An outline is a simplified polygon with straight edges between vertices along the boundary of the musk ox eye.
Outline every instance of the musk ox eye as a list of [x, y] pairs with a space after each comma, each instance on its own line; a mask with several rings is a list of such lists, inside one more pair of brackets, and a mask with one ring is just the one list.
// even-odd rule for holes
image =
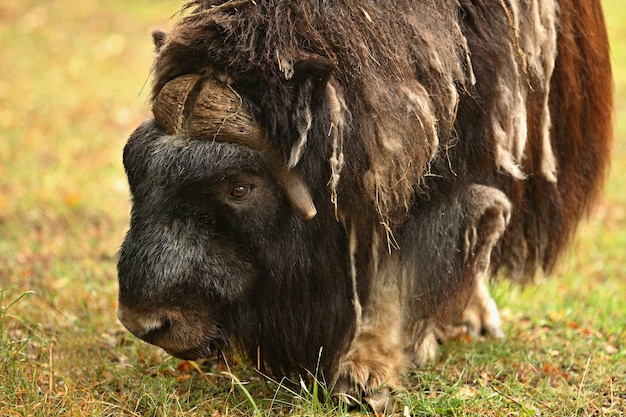
[[244, 183], [238, 183], [240, 184], [235, 184], [232, 188], [230, 192], [230, 196], [237, 199], [241, 199], [247, 196], [251, 190], [251, 188], [250, 184]]

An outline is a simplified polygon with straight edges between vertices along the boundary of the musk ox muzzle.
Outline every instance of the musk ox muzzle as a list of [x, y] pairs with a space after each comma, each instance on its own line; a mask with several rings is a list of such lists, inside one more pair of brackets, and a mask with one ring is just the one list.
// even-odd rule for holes
[[193, 360], [201, 358], [214, 356], [224, 345], [226, 341], [224, 336], [217, 323], [210, 316], [203, 314], [193, 314], [194, 311], [205, 312], [206, 306], [199, 310], [189, 309], [190, 305], [175, 307], [149, 306], [145, 308], [129, 307], [120, 303], [118, 310], [118, 318], [131, 333], [143, 340], [162, 348], [170, 354], [180, 359]]
[[[118, 265], [120, 289], [118, 312], [118, 317], [122, 324], [136, 336], [150, 343], [161, 347], [169, 353], [179, 358], [190, 359], [213, 356], [218, 349], [226, 343], [220, 320], [221, 311], [224, 303], [224, 288], [220, 287], [229, 282], [230, 274], [239, 274], [239, 270], [231, 270], [224, 264], [218, 270], [212, 266], [220, 254], [202, 251], [197, 241], [188, 239], [189, 225], [182, 224], [176, 219], [166, 220], [166, 216], [156, 221], [154, 227], [144, 227], [145, 223], [135, 215], [128, 233], [121, 247]], [[233, 297], [242, 291], [232, 288]]]

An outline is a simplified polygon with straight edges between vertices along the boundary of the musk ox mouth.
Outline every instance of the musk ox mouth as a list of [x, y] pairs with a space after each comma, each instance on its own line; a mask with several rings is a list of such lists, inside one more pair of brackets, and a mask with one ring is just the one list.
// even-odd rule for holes
[[216, 356], [228, 342], [225, 333], [217, 323], [206, 317], [195, 314], [185, 314], [181, 311], [162, 311], [158, 314], [142, 314], [135, 310], [120, 306], [118, 313], [119, 320], [131, 333], [146, 342], [161, 348], [173, 356], [181, 359], [192, 360]]
[[[193, 360], [216, 357], [224, 348], [227, 344], [225, 337], [219, 332], [213, 332], [205, 337], [195, 345], [177, 345], [173, 348], [165, 344], [155, 344], [162, 348], [171, 355], [177, 358], [185, 360]], [[169, 341], [168, 337], [165, 338]]]
[[167, 353], [179, 359], [186, 360], [195, 360], [207, 358], [215, 357], [221, 349], [217, 347], [217, 344], [210, 342], [205, 345], [183, 351], [182, 352], [170, 350], [165, 349]]
[[171, 323], [167, 322], [161, 328], [155, 329], [138, 336], [145, 341], [161, 348], [171, 355], [177, 358], [187, 360], [195, 360], [203, 358], [208, 358], [216, 356], [223, 348], [226, 344], [225, 338], [218, 331], [212, 330], [208, 332], [197, 329], [191, 332], [180, 329], [172, 328]]

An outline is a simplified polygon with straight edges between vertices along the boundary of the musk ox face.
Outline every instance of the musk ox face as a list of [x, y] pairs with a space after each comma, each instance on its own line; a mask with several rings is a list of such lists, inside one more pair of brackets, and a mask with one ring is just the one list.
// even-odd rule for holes
[[246, 298], [246, 293], [254, 287], [263, 265], [256, 255], [263, 244], [258, 237], [271, 235], [289, 215], [289, 208], [272, 173], [268, 158], [259, 152], [239, 145], [200, 140], [191, 141], [168, 135], [154, 122], [146, 122], [133, 134], [124, 150], [124, 161], [133, 198], [130, 229], [120, 251], [119, 268], [120, 298], [119, 317], [129, 330], [142, 339], [162, 347], [174, 356], [190, 359], [212, 355], [227, 342], [229, 308]]

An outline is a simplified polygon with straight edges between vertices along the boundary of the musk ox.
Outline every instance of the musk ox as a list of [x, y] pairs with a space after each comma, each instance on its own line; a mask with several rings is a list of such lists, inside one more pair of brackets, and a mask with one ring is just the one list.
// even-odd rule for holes
[[497, 309], [486, 288], [487, 281], [501, 270], [516, 280], [550, 269], [597, 196], [607, 169], [611, 138], [611, 74], [606, 33], [599, 0], [201, 0], [189, 2], [172, 32], [153, 35], [157, 47], [151, 103], [154, 117], [137, 128], [125, 146], [123, 158], [133, 200], [130, 227], [119, 254], [119, 319], [132, 333], [178, 357], [194, 359], [236, 349], [276, 375], [302, 374], [318, 368], [339, 394], [362, 394], [376, 404], [378, 392], [396, 388], [407, 364], [431, 359], [438, 342], [456, 329], [502, 336]]

